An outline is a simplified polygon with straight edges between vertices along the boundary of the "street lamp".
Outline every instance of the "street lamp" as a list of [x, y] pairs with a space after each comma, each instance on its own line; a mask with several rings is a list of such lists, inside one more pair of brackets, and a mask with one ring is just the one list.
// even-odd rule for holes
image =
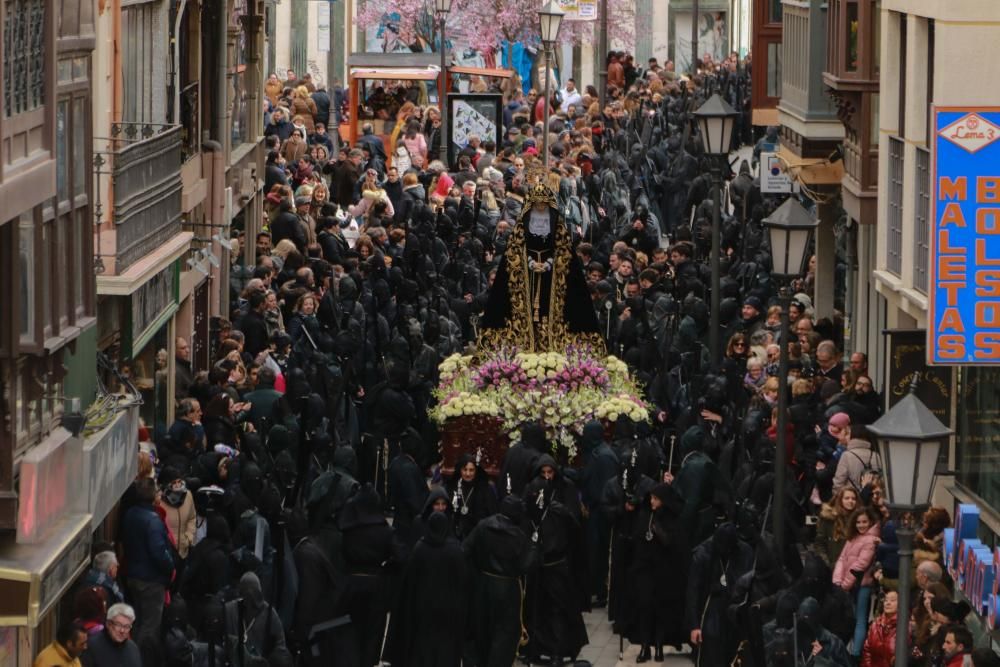
[[918, 374], [914, 374], [909, 393], [867, 429], [878, 439], [878, 448], [884, 471], [886, 499], [889, 508], [898, 511], [897, 535], [899, 542], [899, 602], [898, 606], [895, 663], [896, 667], [905, 667], [909, 653], [908, 642], [908, 614], [904, 613], [910, 606], [910, 586], [914, 529], [912, 518], [917, 511], [929, 504], [932, 485], [939, 452], [953, 432], [937, 418], [915, 394]]
[[713, 166], [711, 171], [713, 187], [712, 191], [713, 203], [711, 266], [711, 319], [709, 345], [713, 371], [719, 371], [721, 350], [719, 334], [721, 328], [719, 320], [720, 296], [720, 223], [721, 210], [720, 197], [722, 172], [721, 164], [728, 156], [737, 112], [718, 95], [714, 94], [693, 113], [698, 123], [703, 147], [705, 154], [713, 158]]
[[810, 238], [818, 223], [795, 197], [790, 197], [763, 222], [768, 231], [772, 258], [772, 276], [782, 281], [778, 296], [781, 310], [778, 405], [772, 521], [772, 528], [779, 560], [784, 558], [784, 520], [786, 461], [788, 378], [790, 330], [789, 314], [791, 294], [787, 284], [793, 278], [801, 273], [806, 261]]
[[545, 97], [544, 110], [543, 143], [543, 164], [547, 171], [549, 163], [549, 126], [550, 104], [550, 60], [552, 48], [558, 37], [560, 26], [565, 15], [556, 0], [550, 0], [538, 11], [540, 37], [545, 51], [545, 84], [544, 91]]
[[435, 10], [439, 23], [441, 61], [440, 88], [439, 94], [441, 122], [441, 136], [439, 146], [439, 158], [448, 170], [448, 151], [450, 139], [448, 133], [447, 95], [448, 75], [446, 56], [446, 22], [451, 10], [452, 0], [435, 0]]

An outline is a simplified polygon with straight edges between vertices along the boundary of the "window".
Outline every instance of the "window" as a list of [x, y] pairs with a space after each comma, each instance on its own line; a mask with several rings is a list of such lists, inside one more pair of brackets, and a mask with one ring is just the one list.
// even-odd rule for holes
[[156, 20], [156, 3], [132, 4], [121, 8], [121, 24], [122, 44], [123, 120], [127, 122], [153, 122], [153, 104], [154, 48], [157, 40], [154, 36], [154, 24]]
[[881, 5], [881, 0], [876, 0], [873, 10], [873, 45], [872, 54], [874, 66], [873, 69], [873, 76], [877, 79], [880, 73], [881, 53], [881, 14], [882, 10]]
[[781, 0], [770, 0], [769, 7], [769, 21], [772, 23], [782, 23], [782, 4]]
[[3, 41], [3, 70], [4, 116], [8, 117], [37, 108], [45, 103], [45, 0], [6, 0], [4, 10]]
[[858, 47], [860, 28], [858, 3], [854, 0], [848, 0], [845, 6], [844, 27], [847, 32], [846, 39], [845, 61], [843, 65], [846, 72], [855, 72], [858, 68]]
[[959, 482], [994, 507], [1000, 504], [1000, 369], [981, 367], [962, 367], [960, 371], [958, 402], [958, 431], [956, 440], [959, 444], [957, 478]]
[[33, 212], [23, 213], [18, 222], [19, 246], [20, 296], [20, 319], [21, 325], [20, 332], [22, 339], [34, 340], [36, 320], [35, 298], [36, 291], [34, 265], [35, 259], [35, 228]]
[[779, 42], [771, 42], [767, 44], [767, 79], [766, 96], [777, 98], [781, 96], [781, 64], [782, 44]]
[[914, 209], [915, 223], [915, 243], [914, 284], [917, 289], [926, 294], [928, 285], [929, 248], [930, 226], [930, 154], [928, 149], [918, 147], [916, 151], [916, 181]]
[[58, 102], [56, 112], [56, 152], [57, 156], [56, 169], [57, 201], [61, 203], [69, 200], [69, 161], [68, 157], [69, 147], [69, 99], [63, 99]]
[[887, 269], [898, 276], [902, 273], [902, 236], [903, 202], [904, 146], [903, 140], [897, 137], [889, 137], [889, 180], [888, 219]]
[[90, 286], [93, 258], [88, 255], [87, 250], [86, 235], [90, 233], [89, 220], [89, 207], [81, 207], [74, 212], [75, 218], [75, 228], [72, 237], [71, 248], [74, 274], [77, 278], [72, 281], [72, 308], [75, 320], [81, 318], [87, 312], [87, 305], [85, 299], [84, 286]]
[[233, 12], [230, 18], [230, 28], [236, 31], [235, 58], [233, 64], [229, 71], [232, 124], [231, 140], [234, 147], [244, 143], [252, 142], [249, 102], [249, 77], [251, 73], [248, 69], [252, 37], [247, 30], [248, 22], [244, 20], [250, 11], [246, 0], [234, 0]]
[[906, 79], [907, 59], [906, 55], [907, 47], [907, 16], [904, 14], [897, 14], [900, 26], [900, 32], [898, 58], [898, 84], [899, 88], [898, 101], [898, 135], [905, 138], [906, 94]]
[[86, 97], [78, 96], [73, 99], [72, 112], [73, 178], [73, 196], [78, 197], [86, 194], [86, 182], [89, 174], [87, 157], [89, 153], [86, 140], [89, 120]]
[[927, 28], [927, 56], [926, 79], [925, 120], [925, 140], [928, 147], [931, 142], [933, 120], [931, 114], [931, 106], [934, 101], [934, 81], [935, 59], [935, 21], [929, 18]]

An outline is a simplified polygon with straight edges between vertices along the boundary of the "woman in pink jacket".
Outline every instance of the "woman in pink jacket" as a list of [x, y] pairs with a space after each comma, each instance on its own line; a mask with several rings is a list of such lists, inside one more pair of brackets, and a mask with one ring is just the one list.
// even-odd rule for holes
[[850, 650], [855, 659], [861, 655], [868, 627], [869, 604], [874, 581], [873, 577], [876, 547], [880, 541], [880, 531], [879, 516], [876, 511], [868, 507], [861, 507], [853, 513], [848, 526], [847, 540], [835, 565], [833, 575], [833, 583], [854, 594], [856, 605], [855, 611], [856, 623], [854, 637]]

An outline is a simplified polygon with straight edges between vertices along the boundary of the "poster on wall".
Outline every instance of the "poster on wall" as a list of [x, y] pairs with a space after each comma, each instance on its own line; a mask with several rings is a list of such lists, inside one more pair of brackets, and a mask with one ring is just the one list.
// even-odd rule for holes
[[448, 124], [450, 136], [448, 152], [449, 164], [454, 164], [458, 153], [468, 145], [470, 136], [477, 136], [482, 141], [493, 139], [499, 147], [502, 143], [502, 94], [453, 94], [448, 96]]
[[564, 21], [596, 21], [598, 14], [597, 4], [596, 0], [558, 0], [560, 7], [565, 14]]
[[930, 177], [930, 222], [927, 356], [929, 364], [976, 365], [1000, 364], [1000, 141], [1000, 107], [941, 107], [933, 107], [933, 129]]
[[[403, 38], [401, 29], [402, 17], [398, 12], [385, 13], [379, 23], [367, 29], [365, 33], [365, 51], [369, 53], [430, 53], [436, 51], [436, 46], [426, 36], [436, 35], [433, 16], [429, 11], [425, 18], [419, 21], [415, 30], [416, 35], [410, 42]], [[447, 41], [453, 64], [464, 66], [491, 68], [497, 67], [497, 54], [495, 50], [483, 51], [471, 47], [472, 37], [470, 33], [476, 27], [462, 22], [460, 18], [452, 15], [447, 24]]]
[[[697, 57], [701, 58], [706, 54], [710, 55], [715, 61], [723, 60], [729, 53], [727, 11], [706, 11], [699, 14], [698, 32]], [[678, 11], [674, 12], [673, 32], [674, 36], [674, 59], [677, 71], [681, 72], [690, 70], [691, 52], [691, 27], [692, 15], [690, 11]]]

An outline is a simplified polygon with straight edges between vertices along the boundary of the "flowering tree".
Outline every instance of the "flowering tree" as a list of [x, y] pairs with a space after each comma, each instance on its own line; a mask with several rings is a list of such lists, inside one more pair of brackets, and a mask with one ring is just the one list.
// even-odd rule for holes
[[[504, 42], [538, 43], [537, 12], [543, 4], [542, 0], [454, 0], [448, 23], [448, 34], [468, 42], [468, 46], [483, 52], [493, 52]], [[365, 29], [380, 27], [391, 34], [394, 42], [403, 44], [414, 50], [437, 51], [439, 42], [436, 22], [433, 17], [433, 3], [426, 0], [364, 0], [356, 19], [357, 25]], [[633, 0], [608, 0], [608, 19], [609, 43], [634, 44], [636, 25]], [[562, 40], [593, 45], [597, 39], [598, 22], [563, 21], [560, 36]]]

